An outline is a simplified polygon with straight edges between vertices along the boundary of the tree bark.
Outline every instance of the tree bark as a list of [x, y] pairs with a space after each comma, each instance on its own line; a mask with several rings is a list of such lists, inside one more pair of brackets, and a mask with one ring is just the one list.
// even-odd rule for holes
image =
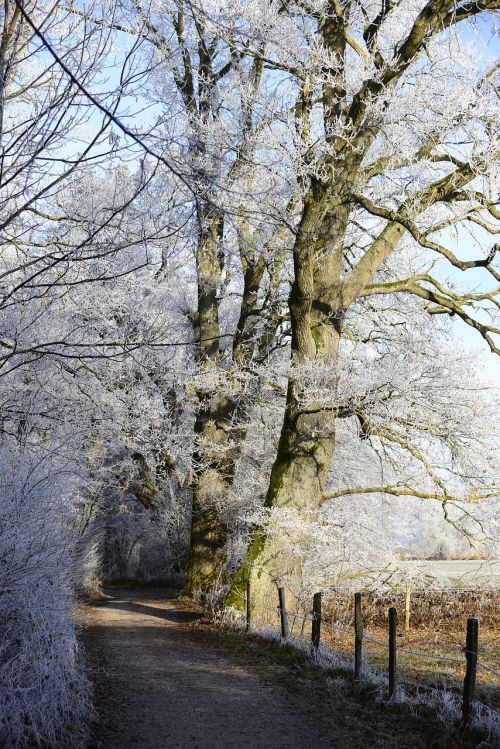
[[[199, 591], [205, 591], [218, 582], [227, 582], [225, 577], [227, 564], [226, 545], [227, 530], [222, 518], [223, 506], [228, 490], [232, 484], [245, 437], [248, 414], [248, 400], [236, 382], [236, 394], [230, 395], [209, 389], [198, 391], [198, 406], [194, 428], [196, 445], [193, 457], [193, 499], [189, 558], [184, 591], [190, 594]], [[201, 243], [198, 265], [198, 335], [200, 342], [200, 363], [208, 372], [219, 365], [220, 354], [217, 287], [220, 280], [221, 268], [218, 264], [218, 244], [221, 240], [221, 226], [211, 233], [211, 241]], [[233, 345], [232, 358], [236, 367], [245, 367], [252, 359], [256, 344], [254, 333], [255, 319], [252, 315], [264, 275], [265, 265], [263, 255], [256, 258], [246, 258], [244, 264], [244, 287], [239, 319]]]
[[[349, 212], [347, 207], [333, 197], [329, 197], [324, 184], [314, 182], [306, 199], [293, 253], [295, 274], [289, 300], [292, 330], [292, 361], [294, 372], [288, 384], [286, 407], [276, 459], [273, 466], [265, 504], [267, 508], [300, 510], [300, 518], [308, 523], [315, 522], [322, 503], [323, 493], [335, 447], [335, 410], [312, 402], [307, 398], [308, 376], [302, 366], [315, 362], [333, 367], [337, 359], [343, 313], [341, 305], [341, 250]], [[302, 578], [300, 557], [286, 552], [286, 539], [257, 527], [225, 603], [241, 610], [243, 606], [244, 585], [250, 575], [254, 598], [262, 600], [278, 581], [285, 581], [294, 588], [300, 589]], [[334, 378], [330, 384], [333, 401], [335, 384]]]
[[222, 507], [227, 491], [231, 485], [244, 438], [245, 427], [234, 422], [239, 418], [239, 399], [208, 392], [201, 401], [195, 423], [195, 431], [197, 447], [193, 457], [194, 472], [193, 481], [193, 499], [189, 556], [185, 587], [185, 591], [190, 594], [199, 591], [206, 591], [218, 580], [224, 580], [226, 564], [226, 528], [221, 516]]

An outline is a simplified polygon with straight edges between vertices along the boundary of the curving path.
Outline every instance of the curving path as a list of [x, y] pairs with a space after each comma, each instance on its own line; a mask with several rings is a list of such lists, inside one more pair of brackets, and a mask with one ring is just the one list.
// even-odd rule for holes
[[312, 747], [342, 747], [335, 739], [326, 735], [308, 714], [298, 712], [284, 693], [270, 687], [256, 674], [233, 661], [230, 655], [216, 648], [192, 623], [198, 616], [172, 597], [147, 591], [114, 590], [107, 599], [84, 607], [85, 632], [84, 637], [98, 718], [94, 726], [90, 749], [234, 749], [244, 747], [255, 749], [308, 749]]

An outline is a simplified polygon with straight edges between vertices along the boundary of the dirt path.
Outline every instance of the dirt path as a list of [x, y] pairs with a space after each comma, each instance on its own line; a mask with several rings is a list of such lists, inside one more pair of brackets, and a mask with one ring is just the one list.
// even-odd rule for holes
[[190, 623], [198, 616], [187, 610], [173, 598], [148, 591], [113, 591], [107, 600], [85, 608], [83, 615], [86, 623], [85, 641], [94, 688], [98, 718], [90, 746], [96, 749], [166, 749], [172, 747], [183, 749], [228, 749], [239, 747], [258, 749], [304, 749], [312, 747], [342, 747], [334, 737], [325, 735], [309, 715], [298, 711], [285, 694], [267, 685], [261, 677], [238, 664], [234, 658], [211, 645], [199, 630]]

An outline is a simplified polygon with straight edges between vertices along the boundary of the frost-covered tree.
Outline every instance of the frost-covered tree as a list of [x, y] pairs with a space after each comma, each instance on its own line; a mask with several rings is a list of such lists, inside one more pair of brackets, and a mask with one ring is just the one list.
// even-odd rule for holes
[[[335, 452], [339, 407], [336, 394], [328, 405], [307, 395], [318, 370], [324, 369], [330, 393], [338, 392], [335, 373], [353, 313], [363, 314], [372, 299], [414, 297], [431, 316], [454, 316], [478, 331], [493, 351], [497, 352], [495, 317], [498, 309], [496, 247], [488, 238], [498, 230], [498, 212], [494, 185], [497, 166], [497, 65], [478, 59], [477, 49], [463, 34], [473, 34], [467, 21], [499, 6], [495, 3], [409, 2], [375, 4], [322, 2], [252, 5], [253, 14], [244, 30], [251, 40], [258, 34], [255, 15], [264, 21], [266, 49], [260, 56], [275, 86], [286, 86], [290, 107], [288, 117], [275, 124], [302, 188], [290, 241], [294, 273], [289, 302], [291, 333], [292, 367], [281, 434], [265, 503], [267, 507], [297, 511], [299, 516], [313, 521], [327, 498], [372, 491], [359, 480], [355, 486], [329, 493], [327, 483]], [[228, 602], [242, 606], [236, 591], [250, 571], [256, 588], [283, 576], [300, 580], [300, 567], [284, 551], [281, 540], [259, 528], [255, 532]], [[434, 485], [426, 491], [410, 482], [403, 487], [375, 486], [379, 492], [437, 497], [446, 504], [454, 495], [453, 478], [434, 473]], [[354, 412], [367, 436], [403, 446], [419, 462], [418, 449], [411, 440], [411, 420], [399, 435], [378, 433], [361, 408]], [[464, 472], [468, 488], [460, 487], [459, 498], [473, 501], [497, 491], [488, 478]], [[454, 251], [455, 237], [469, 237], [467, 251]], [[401, 324], [411, 326], [417, 320], [411, 313]], [[365, 376], [370, 377], [371, 364], [367, 363]], [[477, 268], [482, 270], [479, 290]]]
[[[132, 88], [135, 72], [116, 46], [115, 30], [88, 21], [86, 16], [95, 10], [91, 3], [77, 13], [57, 2], [37, 2], [30, 6], [8, 1], [1, 14], [2, 38], [0, 50], [0, 264], [0, 376], [34, 365], [42, 358], [75, 361], [132, 350], [139, 341], [109, 336], [105, 331], [72, 327], [70, 322], [44, 331], [43, 318], [47, 310], [63, 305], [65, 294], [84, 294], [92, 283], [110, 281], [150, 263], [152, 248], [173, 233], [172, 212], [164, 209], [160, 218], [144, 201], [143, 194], [149, 187], [156, 168], [142, 162], [128, 169], [129, 146], [113, 132], [113, 113]], [[114, 50], [120, 85], [109, 86], [110, 55]], [[99, 7], [100, 14], [114, 14], [113, 2]], [[101, 97], [103, 112], [94, 105]], [[166, 205], [171, 196], [163, 194]]]
[[[333, 583], [375, 578], [389, 564], [394, 565], [401, 556], [433, 554], [423, 542], [432, 525], [436, 534], [448, 539], [448, 547], [462, 553], [493, 554], [498, 532], [495, 507], [488, 498], [497, 496], [499, 434], [495, 418], [497, 398], [496, 390], [483, 383], [471, 364], [469, 353], [459, 347], [448, 329], [436, 318], [429, 321], [413, 299], [403, 300], [395, 307], [386, 296], [359, 314], [349, 315], [349, 336], [341, 345], [335, 368], [312, 366], [301, 373], [308, 378], [309, 387], [301, 406], [336, 410], [338, 443], [325, 491], [325, 500], [318, 515], [305, 516], [298, 507], [260, 509], [259, 499], [265, 495], [278, 439], [282, 404], [274, 399], [260, 419], [270, 426], [271, 433], [256, 424], [252, 430], [252, 446], [245, 445], [245, 459], [237, 472], [234, 501], [239, 522], [235, 532], [233, 554], [236, 559], [248, 541], [251, 527], [260, 522], [268, 537], [282, 546], [281, 559], [289, 560], [281, 579], [288, 580], [291, 562], [304, 567], [301, 585], [327, 587]], [[483, 486], [477, 502], [464, 502], [473, 485]], [[274, 367], [274, 375], [286, 379], [287, 367]], [[416, 328], [405, 325], [410, 315]]]
[[[186, 262], [197, 272], [184, 277], [197, 369], [191, 388], [195, 406], [192, 534], [187, 586], [190, 591], [214, 583], [223, 564], [235, 473], [241, 488], [244, 439], [265, 385], [274, 388], [273, 366], [281, 357], [262, 357], [291, 338], [292, 357], [284, 424], [265, 505], [314, 519], [325, 500], [370, 493], [441, 498], [450, 523], [449, 503], [464, 497], [464, 466], [458, 479], [434, 467], [454, 454], [450, 434], [438, 431], [429, 415], [409, 429], [416, 412], [399, 416], [397, 396], [386, 401], [383, 423], [369, 409], [377, 401], [370, 383], [377, 358], [395, 375], [393, 356], [405, 356], [404, 347], [421, 345], [401, 335], [394, 354], [382, 350], [389, 331], [426, 323], [420, 312], [457, 318], [476, 329], [495, 351], [496, 288], [495, 248], [487, 237], [495, 232], [498, 213], [494, 199], [496, 68], [479, 62], [468, 20], [497, 6], [389, 4], [377, 6], [331, 4], [205, 3], [195, 6], [164, 2], [124, 9], [124, 15], [150, 52], [149, 66], [155, 70], [148, 96], [163, 111], [150, 128], [168, 146], [172, 128], [178, 134], [172, 151], [189, 185], [185, 204], [194, 208], [188, 231]], [[352, 418], [361, 439], [381, 442], [386, 476], [397, 452], [426, 470], [427, 479], [403, 487], [379, 481], [368, 486], [326, 486], [334, 452], [336, 421]], [[339, 367], [350, 370], [366, 375], [359, 394], [343, 406]], [[241, 574], [268, 562], [259, 558], [267, 535], [258, 529]], [[268, 570], [274, 578], [294, 569], [268, 535], [269, 553], [283, 569]], [[451, 384], [438, 418], [444, 417], [455, 393], [456, 366], [439, 385]], [[467, 236], [474, 249], [464, 258], [450, 247]], [[176, 102], [177, 122], [166, 119], [165, 103]], [[477, 495], [470, 476], [468, 498], [496, 493], [494, 485]], [[283, 308], [283, 292], [292, 280], [288, 315]], [[435, 350], [420, 351], [422, 371]], [[380, 297], [388, 300], [374, 317], [370, 312]], [[398, 299], [413, 299], [398, 314]], [[431, 334], [439, 341], [438, 329], [428, 317]], [[478, 268], [483, 272], [480, 291], [475, 289]]]
[[[171, 2], [123, 4], [120, 28], [127, 24], [128, 34], [141, 39], [141, 58], [148, 86], [144, 95], [155, 111], [149, 130], [182, 171], [186, 237], [184, 259], [190, 273], [183, 276], [186, 299], [186, 317], [191, 323], [193, 374], [190, 390], [195, 415], [191, 486], [193, 498], [190, 551], [186, 585], [188, 591], [208, 587], [225, 566], [227, 531], [224, 508], [241, 452], [251, 408], [260, 386], [253, 366], [268, 355], [280, 325], [284, 228], [281, 222], [253, 220], [264, 200], [271, 211], [274, 190], [267, 174], [258, 168], [253, 158], [263, 117], [255, 111], [263, 77], [262, 61], [234, 49], [232, 41], [240, 16], [223, 4], [190, 5], [175, 0]], [[163, 271], [170, 273], [173, 267], [166, 262]]]
[[[4, 3], [0, 12], [0, 443], [2, 486], [0, 521], [1, 630], [0, 635], [0, 745], [7, 747], [34, 745], [81, 746], [85, 741], [85, 726], [89, 716], [89, 697], [71, 616], [74, 589], [96, 572], [96, 535], [81, 537], [87, 526], [94, 475], [90, 457], [98, 439], [107, 440], [112, 413], [94, 367], [99, 361], [120, 365], [128, 354], [155, 343], [162, 334], [152, 315], [135, 327], [120, 317], [121, 294], [131, 294], [123, 281], [150, 264], [150, 256], [171, 230], [164, 212], [161, 220], [145, 210], [141, 197], [152, 181], [148, 165], [123, 166], [124, 152], [110, 135], [111, 116], [99, 117], [80, 86], [98, 86], [109, 62], [112, 39], [105, 27], [96, 28], [58, 3]], [[105, 92], [106, 104], [113, 110], [127, 90], [129, 71], [122, 66], [122, 88], [115, 96]], [[63, 66], [57, 63], [47, 44], [51, 44]]]

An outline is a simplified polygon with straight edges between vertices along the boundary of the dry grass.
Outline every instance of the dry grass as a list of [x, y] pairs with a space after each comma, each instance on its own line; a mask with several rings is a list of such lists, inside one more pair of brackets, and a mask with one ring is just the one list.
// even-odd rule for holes
[[456, 730], [454, 725], [443, 725], [433, 705], [396, 701], [387, 701], [384, 696], [385, 689], [368, 682], [357, 683], [341, 668], [320, 666], [310, 656], [308, 648], [302, 649], [292, 643], [280, 644], [278, 639], [270, 639], [255, 632], [245, 635], [230, 628], [222, 628], [216, 633], [224, 650], [230, 650], [246, 664], [260, 673], [268, 685], [275, 685], [286, 690], [300, 709], [310, 711], [331, 733], [333, 745], [348, 749], [435, 749], [494, 749], [496, 742], [488, 742], [483, 732], [473, 731], [463, 734]]
[[[465, 667], [464, 646], [457, 640], [464, 632], [440, 632], [421, 626], [408, 632], [398, 632], [398, 669], [403, 681], [409, 681], [426, 686], [451, 689], [458, 692], [462, 689]], [[500, 709], [500, 679], [479, 667], [477, 682], [477, 699], [492, 708]], [[498, 631], [482, 629], [481, 636], [479, 660], [495, 669], [500, 669], [500, 645]], [[346, 633], [323, 627], [322, 641], [345, 655], [353, 653], [353, 638]], [[364, 640], [364, 655], [368, 664], [382, 671], [387, 671], [388, 665], [387, 649], [372, 642]], [[369, 627], [366, 632], [369, 636], [381, 642], [387, 642], [387, 629], [382, 627]], [[455, 663], [435, 659], [444, 657], [460, 661]]]
[[[411, 604], [410, 630], [405, 632], [404, 611], [404, 593], [374, 597], [364, 596], [363, 614], [366, 636], [385, 644], [388, 639], [388, 607], [396, 606], [399, 616], [398, 641], [398, 665], [403, 679], [434, 687], [445, 687], [459, 691], [462, 687], [465, 669], [464, 647], [467, 617], [477, 617], [480, 621], [479, 648], [479, 660], [500, 674], [500, 593], [496, 591], [447, 591], [413, 594]], [[345, 654], [353, 652], [353, 636], [349, 636], [348, 631], [353, 628], [354, 608], [352, 598], [340, 595], [326, 600], [324, 607], [324, 622], [342, 626], [342, 630], [327, 627], [323, 627], [323, 641]], [[500, 709], [500, 678], [479, 667], [477, 683], [477, 699], [493, 708]], [[364, 644], [366, 660], [370, 664], [382, 670], [387, 670], [387, 649], [367, 639]], [[442, 661], [437, 658], [448, 658], [459, 663]]]
[[[500, 591], [459, 591], [447, 590], [412, 594], [410, 632], [405, 632], [405, 591], [381, 595], [363, 594], [363, 618], [365, 627], [364, 655], [367, 664], [383, 672], [388, 671], [388, 610], [392, 605], [397, 608], [399, 617], [398, 638], [398, 668], [402, 682], [418, 684], [424, 686], [461, 692], [465, 670], [465, 638], [467, 617], [476, 617], [480, 619], [479, 642], [479, 660], [500, 674]], [[354, 596], [336, 591], [324, 595], [323, 608], [322, 642], [349, 657], [354, 657]], [[500, 678], [480, 668], [477, 679], [477, 699], [493, 709], [500, 710]], [[265, 610], [254, 611], [256, 620], [279, 626], [275, 601], [269, 600]], [[290, 615], [289, 620], [292, 634], [310, 635], [311, 623]], [[309, 616], [308, 606], [301, 613]], [[438, 658], [447, 658], [454, 662], [442, 661]], [[381, 645], [372, 642], [369, 638], [378, 641]], [[287, 602], [288, 609], [294, 608]]]

